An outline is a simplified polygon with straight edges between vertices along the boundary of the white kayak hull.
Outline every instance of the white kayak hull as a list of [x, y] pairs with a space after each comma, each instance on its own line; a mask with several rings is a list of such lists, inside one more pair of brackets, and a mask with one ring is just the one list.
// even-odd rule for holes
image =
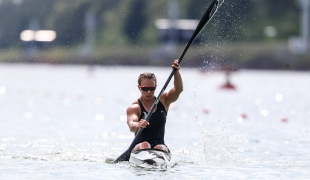
[[168, 152], [162, 150], [154, 149], [144, 149], [140, 150], [134, 150], [131, 152], [129, 162], [134, 165], [137, 166], [144, 168], [153, 169], [161, 169], [166, 170], [167, 168], [167, 164], [170, 162], [171, 156], [172, 155]]

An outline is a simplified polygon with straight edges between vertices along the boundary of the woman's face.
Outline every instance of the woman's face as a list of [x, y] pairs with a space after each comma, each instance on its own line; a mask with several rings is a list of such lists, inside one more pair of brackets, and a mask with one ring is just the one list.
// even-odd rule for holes
[[148, 99], [149, 98], [153, 98], [154, 96], [156, 85], [155, 79], [149, 79], [143, 78], [141, 81], [141, 85], [138, 85], [139, 91], [140, 89], [141, 94], [143, 97]]

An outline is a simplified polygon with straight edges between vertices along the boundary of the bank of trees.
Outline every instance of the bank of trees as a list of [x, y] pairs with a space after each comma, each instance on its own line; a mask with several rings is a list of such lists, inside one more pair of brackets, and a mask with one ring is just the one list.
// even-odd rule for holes
[[[117, 0], [24, 0], [0, 0], [0, 47], [7, 48], [14, 46], [21, 46], [21, 41], [19, 35], [23, 30], [35, 27], [41, 29], [49, 29], [57, 31], [56, 45], [65, 46], [69, 46], [83, 43], [85, 38], [85, 15], [90, 9], [95, 12], [96, 22], [96, 40], [98, 44], [134, 44], [155, 43], [157, 40], [157, 32], [154, 25], [154, 21], [159, 18], [167, 18], [168, 0], [158, 0], [154, 1], [140, 0], [127, 0], [125, 1]], [[263, 28], [266, 26], [274, 26], [278, 32], [277, 39], [284, 39], [299, 33], [299, 12], [295, 1], [271, 0], [226, 0], [219, 11], [216, 15], [216, 19], [212, 24], [213, 28], [208, 28], [205, 30], [213, 36], [206, 36], [206, 39], [215, 36], [220, 36], [225, 40], [233, 41], [254, 40], [260, 40], [264, 39]], [[205, 10], [209, 5], [211, 1], [201, 0], [174, 0], [178, 2], [179, 18], [200, 19]]]

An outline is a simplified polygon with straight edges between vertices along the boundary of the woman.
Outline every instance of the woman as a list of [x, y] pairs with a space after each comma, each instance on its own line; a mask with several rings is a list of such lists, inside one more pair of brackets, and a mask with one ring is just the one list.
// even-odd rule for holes
[[165, 129], [166, 118], [167, 114], [170, 104], [176, 101], [183, 90], [183, 84], [179, 69], [181, 69], [177, 59], [173, 63], [172, 68], [177, 69], [174, 72], [174, 85], [168, 92], [164, 92], [160, 98], [158, 104], [154, 109], [152, 113], [153, 113], [148, 122], [144, 119], [144, 114], [149, 112], [156, 98], [154, 95], [157, 85], [156, 76], [152, 73], [147, 72], [139, 75], [138, 82], [138, 89], [140, 90], [141, 94], [140, 98], [132, 103], [126, 110], [127, 116], [127, 123], [129, 127], [131, 132], [137, 133], [140, 128], [144, 128], [134, 148], [134, 150], [146, 149], [150, 148], [154, 148], [170, 152], [164, 141]]

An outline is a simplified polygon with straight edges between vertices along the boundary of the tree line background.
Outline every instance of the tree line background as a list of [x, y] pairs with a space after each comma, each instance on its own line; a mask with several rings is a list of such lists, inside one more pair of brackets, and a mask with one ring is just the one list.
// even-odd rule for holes
[[[85, 40], [85, 14], [90, 8], [95, 12], [96, 20], [96, 45], [107, 44], [111, 45], [152, 44], [157, 43], [158, 39], [158, 34], [154, 24], [155, 20], [159, 18], [168, 18], [167, 8], [168, 0], [158, 0], [154, 1], [140, 0], [127, 0], [125, 1], [117, 0], [17, 0], [0, 0], [0, 47], [4, 49], [12, 47], [17, 47], [21, 45], [21, 41], [19, 36], [22, 31], [28, 29], [32, 21], [37, 21], [40, 29], [55, 30], [57, 33], [56, 46], [70, 46], [83, 43]], [[216, 21], [211, 25], [217, 28], [206, 28], [207, 33], [213, 31], [213, 36], [222, 37], [223, 40], [236, 41], [264, 41], [266, 38], [263, 33], [263, 27], [273, 25], [278, 31], [278, 35], [274, 38], [277, 40], [285, 40], [290, 36], [299, 34], [299, 13], [297, 2], [293, 0], [286, 1], [280, 0], [226, 0], [216, 15]], [[204, 12], [211, 2], [211, 0], [177, 0], [179, 7], [179, 18], [184, 19], [200, 19]], [[212, 36], [206, 36], [205, 40], [212, 39]]]

